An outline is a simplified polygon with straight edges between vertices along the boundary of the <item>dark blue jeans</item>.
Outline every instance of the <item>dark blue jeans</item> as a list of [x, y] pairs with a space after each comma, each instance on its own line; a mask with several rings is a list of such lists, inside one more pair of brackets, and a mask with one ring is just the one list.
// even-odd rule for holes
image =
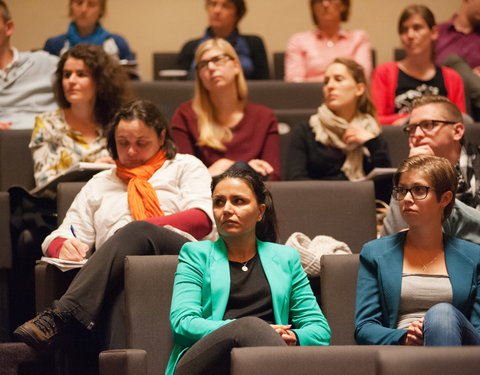
[[449, 303], [439, 303], [428, 310], [425, 316], [423, 327], [424, 346], [445, 346], [480, 345], [480, 335], [469, 320], [459, 310]]

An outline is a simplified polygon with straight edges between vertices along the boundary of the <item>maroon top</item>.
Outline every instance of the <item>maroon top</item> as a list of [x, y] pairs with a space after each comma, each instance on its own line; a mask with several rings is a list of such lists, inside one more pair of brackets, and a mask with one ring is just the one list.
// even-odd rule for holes
[[453, 24], [452, 21], [443, 23], [439, 25], [439, 36], [436, 42], [436, 63], [441, 65], [448, 55], [455, 54], [462, 56], [472, 68], [480, 66], [480, 31], [478, 27], [471, 33], [465, 34], [456, 30]]
[[274, 172], [270, 175], [269, 180], [280, 180], [280, 158], [278, 125], [276, 117], [270, 108], [249, 102], [246, 103], [243, 118], [236, 126], [232, 128], [233, 136], [232, 140], [225, 144], [227, 150], [223, 151], [204, 146], [196, 145], [199, 134], [197, 117], [193, 110], [191, 101], [182, 104], [177, 108], [172, 118], [172, 131], [179, 152], [192, 154], [198, 158], [208, 167], [221, 158], [227, 158], [236, 161], [243, 161], [247, 162], [253, 159], [261, 159], [266, 161], [274, 168]]

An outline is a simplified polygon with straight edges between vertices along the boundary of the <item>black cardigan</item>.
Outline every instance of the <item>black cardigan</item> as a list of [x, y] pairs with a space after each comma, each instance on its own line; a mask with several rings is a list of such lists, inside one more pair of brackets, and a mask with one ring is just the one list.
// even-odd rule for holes
[[[342, 150], [327, 146], [315, 140], [315, 136], [311, 127], [307, 124], [293, 126], [287, 161], [287, 180], [346, 180], [347, 178], [341, 170], [346, 157]], [[370, 157], [364, 157], [363, 164], [364, 171], [367, 174], [376, 167], [391, 167], [387, 143], [381, 135], [366, 142], [364, 145], [370, 152]]]

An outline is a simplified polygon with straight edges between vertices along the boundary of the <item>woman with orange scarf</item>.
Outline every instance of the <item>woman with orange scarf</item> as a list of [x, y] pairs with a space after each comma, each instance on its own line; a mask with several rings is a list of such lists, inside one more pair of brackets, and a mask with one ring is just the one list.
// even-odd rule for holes
[[[88, 182], [75, 199], [60, 227], [47, 237], [42, 246], [46, 255], [66, 260], [83, 260], [95, 245], [96, 249], [73, 281], [66, 293], [56, 303], [54, 309], [46, 310], [15, 330], [16, 337], [40, 350], [51, 347], [61, 333], [65, 333], [75, 319], [89, 329], [94, 326], [104, 310], [110, 308], [123, 289], [124, 258], [128, 255], [153, 255], [178, 254], [182, 245], [190, 239], [213, 239], [216, 235], [212, 223], [210, 188], [211, 180], [207, 169], [198, 159], [191, 155], [177, 154], [167, 123], [156, 107], [148, 101], [136, 101], [125, 106], [115, 116], [108, 137], [108, 146], [117, 168], [99, 173]], [[107, 296], [110, 304], [103, 304]]]

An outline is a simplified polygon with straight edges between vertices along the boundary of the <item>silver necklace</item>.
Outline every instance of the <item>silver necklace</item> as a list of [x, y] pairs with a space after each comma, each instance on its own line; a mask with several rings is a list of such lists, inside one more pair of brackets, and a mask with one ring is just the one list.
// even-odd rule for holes
[[244, 262], [242, 267], [241, 268], [243, 272], [247, 272], [248, 270], [247, 263], [248, 263], [250, 259], [248, 260], [245, 262]]
[[422, 266], [423, 271], [425, 272], [432, 263], [438, 258], [439, 254], [436, 255], [438, 256], [436, 256], [431, 260], [427, 263]]

